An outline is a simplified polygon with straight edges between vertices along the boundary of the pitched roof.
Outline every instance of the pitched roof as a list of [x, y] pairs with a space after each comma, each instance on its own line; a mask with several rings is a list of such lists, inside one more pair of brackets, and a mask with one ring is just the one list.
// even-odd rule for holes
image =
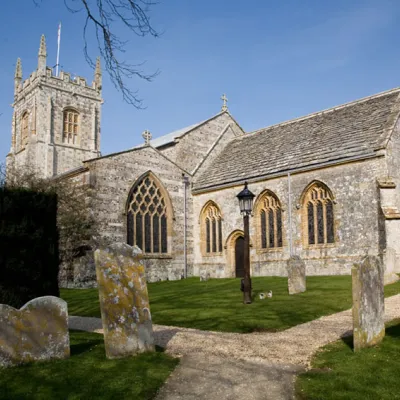
[[241, 182], [246, 179], [255, 179], [292, 171], [292, 170], [345, 161], [350, 159], [374, 156], [376, 150], [385, 146], [400, 112], [400, 103], [399, 99], [400, 88], [392, 90], [306, 116], [261, 129], [237, 138], [230, 142], [205, 172], [198, 178], [193, 187], [194, 191], [210, 189], [214, 187]]
[[199, 126], [205, 122], [206, 121], [203, 121], [196, 124], [191, 125], [187, 127], [183, 128], [162, 136], [151, 140], [150, 143], [153, 147], [157, 148], [174, 142], [176, 138], [178, 138], [184, 135]]

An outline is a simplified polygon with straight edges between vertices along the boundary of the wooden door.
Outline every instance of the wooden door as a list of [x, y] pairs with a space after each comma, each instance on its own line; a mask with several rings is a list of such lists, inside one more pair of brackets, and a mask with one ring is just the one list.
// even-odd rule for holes
[[236, 277], [244, 277], [244, 238], [239, 236], [236, 240], [235, 245], [235, 263]]

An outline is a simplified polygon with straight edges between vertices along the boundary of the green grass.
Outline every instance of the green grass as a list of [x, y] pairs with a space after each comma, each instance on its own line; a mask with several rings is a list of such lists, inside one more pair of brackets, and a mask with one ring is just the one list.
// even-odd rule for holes
[[[305, 293], [289, 296], [287, 289], [287, 279], [279, 277], [258, 277], [252, 279], [254, 302], [248, 306], [242, 303], [242, 294], [239, 289], [240, 279], [213, 279], [206, 282], [200, 282], [198, 278], [192, 278], [185, 280], [152, 283], [148, 285], [153, 322], [157, 324], [195, 328], [206, 330], [233, 332], [272, 331], [283, 330], [301, 323], [307, 322], [322, 316], [338, 312], [350, 308], [352, 303], [351, 292], [351, 276], [330, 276], [318, 277], [307, 277], [307, 289]], [[91, 316], [100, 317], [97, 289], [63, 289], [60, 296], [67, 301], [70, 315]], [[400, 282], [385, 287], [385, 295], [389, 296], [400, 293]], [[269, 290], [273, 290], [273, 298], [264, 300], [259, 300], [258, 293]]]
[[1, 370], [0, 375], [0, 400], [41, 399], [66, 399], [71, 400], [86, 399], [97, 399], [101, 400], [112, 399], [128, 399], [143, 400], [152, 399], [157, 391], [178, 363], [177, 360], [159, 351], [151, 353], [144, 353], [135, 357], [113, 360], [106, 360], [102, 335], [84, 332], [70, 331], [71, 357], [67, 359], [33, 363]]
[[312, 362], [313, 369], [299, 376], [296, 382], [296, 390], [298, 398], [304, 400], [342, 400], [346, 399], [353, 400], [389, 400], [400, 399], [400, 387], [399, 383], [400, 369], [400, 319], [386, 329], [386, 335], [383, 341], [379, 346], [354, 353], [352, 349], [352, 336], [324, 347], [317, 353]]

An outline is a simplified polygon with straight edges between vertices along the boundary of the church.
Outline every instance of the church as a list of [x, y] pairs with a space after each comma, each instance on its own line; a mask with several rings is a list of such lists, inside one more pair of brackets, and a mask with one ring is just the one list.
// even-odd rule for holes
[[[239, 277], [243, 275], [243, 221], [236, 196], [247, 182], [250, 190], [256, 195], [250, 220], [251, 276], [285, 276], [287, 261], [292, 255], [300, 256], [305, 262], [307, 275], [350, 274], [352, 266], [366, 254], [378, 255], [385, 264], [387, 279], [395, 279], [394, 272], [400, 272], [400, 88], [395, 89], [251, 132], [245, 132], [229, 112], [225, 95], [221, 111], [206, 120], [154, 139], [149, 131], [143, 132], [143, 144], [117, 153], [100, 155], [100, 127], [102, 99], [102, 76], [100, 60], [96, 63], [93, 84], [62, 71], [57, 77], [46, 64], [46, 42], [42, 35], [39, 51], [37, 70], [23, 81], [21, 60], [16, 63], [11, 144], [6, 168], [31, 166], [43, 177], [69, 179], [88, 184], [97, 192], [92, 210], [101, 228], [102, 239], [107, 242], [124, 242], [141, 247], [149, 281], [181, 279], [186, 276], [208, 274], [213, 278]], [[76, 273], [74, 285], [81, 286], [87, 284]]]

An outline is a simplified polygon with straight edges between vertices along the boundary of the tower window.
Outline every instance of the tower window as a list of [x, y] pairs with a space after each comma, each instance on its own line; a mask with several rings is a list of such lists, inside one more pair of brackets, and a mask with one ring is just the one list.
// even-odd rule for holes
[[29, 117], [28, 112], [24, 112], [21, 119], [21, 147], [23, 148], [27, 145], [29, 134]]
[[63, 142], [71, 144], [77, 144], [79, 131], [79, 114], [77, 111], [70, 109], [66, 109], [64, 112], [63, 122], [64, 120], [63, 131]]

